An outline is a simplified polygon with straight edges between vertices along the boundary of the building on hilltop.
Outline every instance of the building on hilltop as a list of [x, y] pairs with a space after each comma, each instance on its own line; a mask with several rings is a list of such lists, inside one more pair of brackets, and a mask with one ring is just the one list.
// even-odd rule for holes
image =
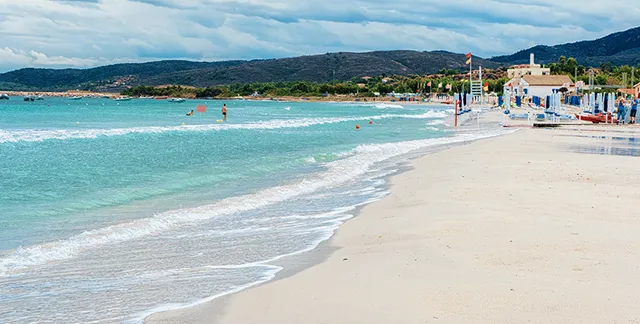
[[532, 75], [536, 76], [543, 75], [551, 75], [550, 68], [544, 68], [540, 65], [534, 63], [534, 55], [532, 52], [530, 55], [530, 64], [516, 65], [509, 68], [506, 75], [510, 78], [519, 78], [528, 75]]
[[510, 91], [511, 94], [515, 96], [530, 97], [534, 96], [543, 97], [552, 94], [554, 90], [559, 90], [565, 87], [569, 92], [574, 90], [574, 85], [569, 76], [563, 75], [526, 75], [520, 78], [514, 78], [512, 79], [504, 85], [504, 91]]

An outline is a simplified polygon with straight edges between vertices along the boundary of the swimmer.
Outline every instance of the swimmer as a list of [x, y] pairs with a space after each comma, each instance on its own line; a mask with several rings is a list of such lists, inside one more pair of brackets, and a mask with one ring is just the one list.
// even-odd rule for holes
[[227, 109], [226, 104], [223, 104], [222, 110], [223, 120], [226, 120], [227, 116]]
[[192, 110], [185, 115], [189, 116], [193, 116], [194, 114], [194, 110]]

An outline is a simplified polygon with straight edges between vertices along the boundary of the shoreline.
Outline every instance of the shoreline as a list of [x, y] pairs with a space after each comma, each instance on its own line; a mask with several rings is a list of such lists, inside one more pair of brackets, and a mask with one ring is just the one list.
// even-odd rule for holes
[[[473, 186], [466, 185], [458, 179], [453, 181], [460, 186], [452, 189], [467, 191], [468, 200], [455, 207], [463, 210], [465, 216], [472, 219], [449, 219], [440, 215], [433, 220], [416, 220], [415, 209], [425, 210], [425, 203], [413, 190], [422, 190], [406, 181], [426, 172], [437, 178], [450, 176], [451, 170], [444, 175], [424, 169], [426, 164], [442, 164], [444, 157], [458, 156], [462, 153], [471, 154], [475, 158], [483, 158], [476, 152], [478, 148], [491, 148], [499, 151], [501, 146], [522, 142], [533, 145], [542, 137], [545, 141], [561, 132], [575, 135], [575, 130], [550, 131], [527, 129], [506, 136], [494, 137], [484, 141], [474, 141], [468, 145], [459, 145], [409, 161], [408, 170], [392, 175], [388, 184], [391, 193], [380, 200], [364, 206], [358, 211], [357, 216], [342, 224], [333, 236], [305, 256], [316, 260], [309, 266], [285, 276], [287, 267], [272, 280], [234, 294], [190, 308], [154, 314], [145, 319], [145, 323], [209, 323], [214, 319], [220, 323], [239, 323], [254, 322], [269, 323], [299, 321], [324, 323], [339, 320], [344, 322], [383, 323], [404, 318], [404, 322], [423, 322], [417, 320], [433, 320], [437, 317], [441, 320], [452, 322], [509, 322], [509, 316], [526, 315], [521, 308], [492, 315], [477, 307], [483, 303], [476, 298], [478, 291], [465, 289], [455, 283], [448, 272], [452, 271], [460, 273], [470, 287], [482, 286], [498, 297], [499, 310], [510, 304], [509, 295], [522, 295], [513, 293], [530, 290], [531, 284], [510, 282], [515, 288], [497, 292], [492, 285], [502, 287], [506, 284], [496, 274], [520, 274], [525, 282], [527, 274], [538, 270], [531, 261], [523, 260], [511, 251], [500, 251], [493, 253], [484, 249], [477, 249], [461, 240], [459, 230], [453, 231], [453, 221], [484, 226], [476, 223], [482, 218], [474, 215], [474, 207], [495, 208], [483, 201], [475, 201], [469, 191], [478, 196], [483, 193]], [[415, 308], [374, 297], [375, 292], [363, 293], [367, 288], [359, 276], [370, 277], [374, 287], [399, 298], [398, 302], [407, 301], [410, 305], [417, 296], [419, 300], [430, 300], [434, 304], [429, 309], [438, 316], [428, 316], [414, 304]], [[396, 282], [396, 287], [379, 280], [387, 275], [377, 267], [389, 269], [384, 263], [396, 259], [397, 255], [392, 254], [384, 245], [395, 245], [395, 253], [406, 254], [407, 250], [416, 257], [414, 261], [404, 260], [398, 272], [398, 279], [389, 277], [389, 281]], [[456, 309], [461, 310], [459, 305], [445, 304], [433, 298], [444, 295], [450, 297], [447, 301], [455, 303], [450, 293], [465, 291], [467, 299], [463, 306], [475, 309], [479, 315], [472, 317], [460, 317]], [[438, 282], [421, 276], [431, 274], [440, 281], [444, 281], [458, 289], [447, 289], [443, 287], [431, 296], [428, 289], [422, 293], [411, 289], [414, 285], [438, 287]], [[623, 161], [625, 156], [575, 155], [574, 157], [586, 157], [582, 163], [586, 167], [595, 160], [610, 160]], [[366, 321], [365, 303], [361, 299], [376, 301], [382, 308]], [[506, 267], [501, 262], [514, 263], [505, 257], [505, 253], [515, 258], [515, 262], [534, 268], [526, 271]], [[384, 217], [380, 211], [406, 210], [410, 219], [402, 221], [400, 215]], [[414, 229], [420, 228], [433, 235], [434, 228], [446, 231], [440, 233], [439, 240], [425, 238]], [[560, 271], [565, 278], [575, 280], [576, 273], [585, 272], [586, 266], [572, 268], [569, 272]], [[440, 202], [427, 202], [431, 211], [436, 214], [438, 210], [443, 212], [449, 208]], [[483, 257], [484, 264], [475, 264], [473, 258], [469, 259], [468, 248]], [[438, 249], [425, 249], [421, 244], [417, 246], [411, 241], [430, 242]], [[469, 170], [458, 169], [473, 180], [483, 175], [473, 173]], [[561, 158], [580, 153], [555, 152], [553, 158]], [[523, 217], [530, 216], [530, 202], [520, 210]], [[593, 140], [567, 137], [568, 144]], [[512, 245], [488, 240], [489, 244], [503, 249], [503, 245]], [[587, 232], [588, 228], [577, 224], [578, 220], [573, 220], [571, 225]], [[509, 183], [513, 195], [521, 195], [513, 184]], [[502, 215], [497, 221], [518, 222]], [[482, 275], [488, 276], [489, 286], [478, 278]], [[378, 237], [371, 236], [371, 230], [385, 234]], [[413, 261], [422, 275], [418, 275], [412, 267]], [[631, 179], [631, 183], [640, 183], [637, 176]], [[474, 263], [475, 271], [464, 267]], [[547, 320], [553, 321], [559, 318], [548, 315]], [[580, 315], [573, 310], [563, 314]], [[486, 240], [474, 233], [477, 241]], [[518, 178], [518, 172], [513, 171], [509, 174]], [[512, 234], [501, 230], [497, 235]], [[506, 198], [512, 204], [512, 198], [501, 197], [498, 202]], [[547, 168], [543, 161], [534, 161], [542, 164], [543, 169]], [[429, 188], [428, 192], [435, 195], [439, 194]], [[565, 289], [576, 290], [573, 284]], [[536, 240], [527, 234], [525, 239]], [[480, 165], [472, 165], [477, 168], [487, 168]], [[543, 299], [532, 298], [544, 304]], [[467, 249], [459, 249], [459, 245], [464, 245]], [[495, 203], [495, 198], [485, 197]], [[403, 223], [410, 223], [416, 226], [407, 226]], [[392, 316], [385, 318], [386, 311]], [[394, 307], [405, 310], [397, 312]], [[240, 311], [249, 308], [252, 312]], [[490, 167], [494, 172], [498, 166]], [[580, 294], [575, 294], [574, 298], [580, 298]], [[476, 272], [482, 266], [484, 271]], [[390, 229], [396, 229], [401, 232], [395, 232]], [[554, 279], [545, 277], [546, 281]]]
[[[387, 97], [362, 97], [337, 95], [335, 96], [322, 97], [306, 96], [294, 97], [290, 96], [268, 97], [255, 97], [247, 96], [243, 97], [213, 98], [183, 98], [186, 100], [201, 100], [224, 101], [250, 101], [299, 102], [330, 103], [334, 102], [339, 103], [369, 104], [382, 103], [388, 103], [402, 105], [439, 104], [446, 105], [452, 105], [449, 103], [445, 103], [437, 100], [425, 101], [416, 100], [414, 101], [401, 101], [395, 98]], [[47, 97], [68, 98], [80, 96], [90, 98], [99, 98], [108, 97], [112, 99], [120, 97], [120, 93], [99, 92], [85, 91], [71, 91], [50, 92], [44, 91], [4, 91], [0, 90], [0, 94], [6, 94], [11, 97], [40, 96]], [[165, 96], [160, 99], [152, 98], [142, 98], [132, 97], [132, 99], [153, 100], [166, 100]]]
[[[476, 142], [487, 140], [510, 134], [506, 133], [498, 135], [454, 143], [440, 144], [426, 149], [417, 156], [408, 157], [395, 167], [396, 171], [383, 177], [385, 183], [383, 189], [387, 194], [377, 199], [356, 205], [351, 217], [338, 226], [330, 237], [321, 241], [314, 247], [287, 255], [278, 257], [276, 261], [262, 263], [281, 268], [272, 278], [264, 281], [247, 284], [244, 288], [227, 292], [217, 296], [210, 297], [192, 304], [166, 310], [150, 311], [144, 318], [144, 323], [154, 324], [161, 323], [173, 323], [173, 314], [185, 314], [190, 319], [183, 323], [200, 323], [189, 313], [199, 313], [201, 309], [221, 311], [226, 304], [236, 295], [244, 292], [253, 289], [289, 278], [309, 268], [319, 265], [333, 255], [340, 248], [333, 244], [334, 239], [344, 225], [360, 217], [363, 209], [384, 199], [391, 194], [392, 180], [399, 175], [415, 170], [413, 161], [428, 155], [438, 153], [459, 146], [470, 145]], [[483, 125], [498, 123], [495, 117], [483, 122]], [[207, 315], [207, 320], [203, 322], [210, 323], [211, 317]], [[168, 318], [163, 318], [160, 314], [169, 314]], [[464, 126], [459, 130], [468, 131]], [[498, 127], [494, 125], [488, 127]]]

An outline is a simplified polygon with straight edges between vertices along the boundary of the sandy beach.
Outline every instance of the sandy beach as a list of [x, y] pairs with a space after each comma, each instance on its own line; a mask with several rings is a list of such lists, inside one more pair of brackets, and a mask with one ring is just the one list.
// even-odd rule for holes
[[265, 323], [525, 323], [640, 323], [640, 214], [640, 175], [638, 165], [640, 128], [607, 126], [572, 127], [555, 129], [522, 129], [509, 135], [455, 147], [414, 160], [411, 169], [391, 179], [391, 194], [379, 201], [364, 207], [357, 217], [344, 224], [323, 249], [333, 252], [300, 272], [196, 307], [151, 315], [145, 323], [211, 323], [234, 324]]

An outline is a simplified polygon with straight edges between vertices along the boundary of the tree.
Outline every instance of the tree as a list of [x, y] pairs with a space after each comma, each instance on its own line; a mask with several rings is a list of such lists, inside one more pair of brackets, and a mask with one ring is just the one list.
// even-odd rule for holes
[[605, 62], [600, 65], [601, 72], [609, 73], [613, 72], [613, 64], [610, 62]]
[[566, 64], [566, 57], [564, 56], [560, 56], [558, 62], [559, 65], [562, 66], [565, 64]]

